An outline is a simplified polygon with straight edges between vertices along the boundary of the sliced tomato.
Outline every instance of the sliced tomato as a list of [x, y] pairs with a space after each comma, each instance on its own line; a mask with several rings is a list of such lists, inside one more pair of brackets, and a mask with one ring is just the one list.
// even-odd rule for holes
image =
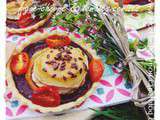
[[40, 2], [40, 3], [44, 4], [45, 3], [52, 4], [56, 1], [54, 0], [39, 0]]
[[102, 61], [99, 59], [92, 59], [89, 65], [89, 72], [91, 79], [93, 82], [97, 82], [100, 81], [100, 77], [101, 78], [103, 74], [104, 68]]
[[34, 92], [36, 93], [33, 93], [31, 99], [32, 103], [45, 107], [55, 107], [59, 105], [60, 105], [61, 100], [60, 95], [58, 91], [58, 88], [54, 87], [44, 86], [45, 87], [41, 87]]
[[29, 65], [29, 57], [27, 53], [25, 52], [23, 52], [19, 54], [13, 56], [11, 61], [10, 65], [12, 72], [18, 75], [25, 74], [27, 72]]
[[55, 47], [61, 47], [65, 46], [70, 45], [71, 41], [71, 40], [68, 36], [64, 36], [52, 35], [54, 36], [50, 36], [50, 37], [45, 40], [47, 41], [45, 41], [48, 46], [52, 48]]
[[19, 28], [20, 27], [22, 28], [26, 27], [33, 22], [32, 14], [29, 12], [25, 12], [27, 13], [22, 12], [20, 17], [18, 21]]
[[[129, 4], [135, 0], [123, 0], [123, 4]], [[113, 1], [118, 2], [120, 0], [115, 0]]]

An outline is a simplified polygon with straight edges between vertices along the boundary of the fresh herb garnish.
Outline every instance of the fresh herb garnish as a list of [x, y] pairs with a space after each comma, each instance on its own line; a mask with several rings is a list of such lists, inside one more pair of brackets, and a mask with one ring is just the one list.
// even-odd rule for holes
[[49, 11], [49, 9], [47, 5], [46, 7], [44, 6], [42, 7], [40, 7], [36, 9], [35, 14], [37, 16], [41, 19], [43, 19], [48, 15]]

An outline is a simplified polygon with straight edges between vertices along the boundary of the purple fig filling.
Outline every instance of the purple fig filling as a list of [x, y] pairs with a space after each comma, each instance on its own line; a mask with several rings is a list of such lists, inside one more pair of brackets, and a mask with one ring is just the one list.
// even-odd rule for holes
[[134, 1], [129, 4], [134, 4], [143, 5], [151, 3], [152, 2], [150, 2], [147, 0], [132, 0]]
[[[92, 81], [90, 80], [89, 71], [87, 75], [86, 74], [86, 79], [84, 84], [74, 91], [75, 92], [65, 94], [61, 94], [61, 104], [64, 104], [69, 102], [74, 101], [85, 94], [91, 87], [92, 85]], [[17, 75], [13, 73], [12, 72], [13, 77], [16, 87], [21, 95], [23, 95], [25, 98], [30, 99], [31, 99], [33, 91], [28, 84], [25, 78], [25, 75]], [[30, 58], [38, 51], [43, 49], [47, 47], [47, 46], [44, 41], [38, 41], [40, 42], [30, 44], [30, 45], [25, 48], [24, 48], [23, 52], [27, 52]], [[72, 41], [71, 46], [75, 47], [79, 47], [88, 57], [88, 60], [91, 61], [92, 57], [89, 53], [80, 46], [73, 42]]]

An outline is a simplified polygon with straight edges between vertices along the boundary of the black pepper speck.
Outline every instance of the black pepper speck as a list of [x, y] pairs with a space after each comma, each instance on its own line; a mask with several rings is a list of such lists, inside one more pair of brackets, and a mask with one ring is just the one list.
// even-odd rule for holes
[[53, 73], [52, 78], [55, 78], [56, 76], [56, 74], [54, 74]]
[[64, 76], [63, 75], [63, 80], [67, 81], [66, 80], [68, 79]]
[[42, 71], [46, 72], [48, 71], [44, 68], [43, 67]]
[[80, 68], [80, 70], [79, 71], [81, 75], [82, 72], [82, 68]]
[[50, 54], [48, 54], [47, 56], [48, 60], [50, 58]]
[[78, 58], [79, 60], [83, 60], [83, 58], [79, 57]]

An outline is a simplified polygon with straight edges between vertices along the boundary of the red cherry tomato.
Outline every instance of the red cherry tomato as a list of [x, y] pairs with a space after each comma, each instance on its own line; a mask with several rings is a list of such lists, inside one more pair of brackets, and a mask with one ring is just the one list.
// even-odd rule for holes
[[[129, 4], [135, 0], [123, 0], [123, 4]], [[118, 2], [120, 0], [115, 0], [113, 1]]]
[[100, 81], [100, 77], [101, 78], [103, 74], [104, 68], [102, 61], [98, 59], [92, 59], [89, 65], [89, 72], [91, 79], [93, 82], [97, 82]]
[[50, 36], [50, 37], [45, 40], [47, 41], [45, 41], [48, 46], [52, 48], [53, 47], [61, 47], [69, 45], [71, 42], [70, 38], [66, 36], [62, 36], [54, 35], [52, 36]]
[[26, 27], [33, 22], [32, 14], [29, 12], [26, 13], [22, 12], [20, 17], [18, 21], [18, 23], [19, 27], [24, 28]]
[[29, 57], [27, 53], [23, 52], [22, 53], [15, 55], [12, 57], [11, 64], [10, 65], [12, 72], [18, 75], [25, 74], [27, 72], [29, 65]]
[[41, 87], [36, 90], [35, 93], [32, 94], [32, 98], [31, 99], [32, 103], [45, 107], [55, 107], [59, 105], [60, 105], [61, 100], [58, 90], [59, 89], [55, 87], [43, 86], [45, 87]]
[[39, 3], [46, 4], [44, 3], [52, 4], [56, 1], [54, 0], [38, 0], [41, 2]]

